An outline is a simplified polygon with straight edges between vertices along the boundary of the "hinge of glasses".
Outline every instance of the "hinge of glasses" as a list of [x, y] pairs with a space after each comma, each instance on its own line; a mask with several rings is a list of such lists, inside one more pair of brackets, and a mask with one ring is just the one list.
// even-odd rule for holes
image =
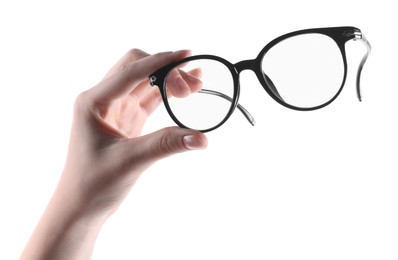
[[157, 78], [155, 76], [151, 76], [149, 79], [150, 85], [153, 86], [154, 86]]
[[360, 32], [355, 32], [353, 33], [354, 39], [354, 40], [358, 40], [363, 38], [363, 34]]
[[361, 32], [360, 31], [350, 30], [349, 31], [345, 31], [343, 34], [344, 36], [348, 38], [349, 37], [354, 37], [354, 40], [362, 39], [363, 36]]

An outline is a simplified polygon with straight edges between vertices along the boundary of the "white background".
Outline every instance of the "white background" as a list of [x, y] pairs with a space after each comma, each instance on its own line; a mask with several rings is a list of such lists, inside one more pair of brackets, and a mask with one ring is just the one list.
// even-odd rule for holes
[[[71, 1], [17, 0], [0, 2], [0, 108], [1, 114], [0, 141], [0, 259], [17, 259], [51, 196], [62, 170], [67, 147], [74, 99], [80, 92], [96, 84], [111, 66], [130, 48], [136, 47], [151, 53], [170, 50], [191, 49], [196, 54], [215, 54], [234, 62], [254, 58], [266, 43], [280, 35], [295, 30], [315, 27], [352, 25], [360, 28], [372, 44], [373, 51], [363, 71], [364, 102], [358, 103], [355, 93], [355, 72], [365, 48], [360, 42], [348, 42], [349, 73], [344, 91], [332, 105], [316, 112], [297, 112], [280, 106], [267, 95], [252, 73], [244, 72], [241, 76], [241, 102], [254, 116], [258, 124], [253, 128], [240, 113], [235, 113], [225, 126], [208, 134], [209, 146], [207, 150], [181, 154], [157, 163], [142, 176], [118, 212], [106, 223], [97, 241], [93, 259], [361, 259], [398, 259], [398, 168], [397, 164], [398, 130], [396, 116], [398, 110], [396, 9], [392, 5], [394, 1], [208, 1]], [[145, 131], [149, 132], [173, 124], [162, 106], [150, 120]]]

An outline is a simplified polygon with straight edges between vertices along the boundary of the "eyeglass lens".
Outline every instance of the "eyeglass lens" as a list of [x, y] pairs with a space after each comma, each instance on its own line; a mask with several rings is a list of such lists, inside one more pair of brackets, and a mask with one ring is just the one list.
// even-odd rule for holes
[[301, 108], [310, 108], [322, 105], [328, 102], [337, 94], [343, 83], [345, 68], [342, 54], [336, 42], [328, 36], [321, 34], [314, 33], [301, 35], [288, 38], [272, 47], [263, 57], [262, 66], [262, 70], [272, 82], [283, 100], [282, 101], [290, 105]]
[[[203, 130], [211, 128], [219, 124], [225, 118], [232, 106], [232, 100], [234, 93], [234, 87], [233, 76], [227, 67], [219, 61], [207, 59], [200, 59], [181, 64], [178, 68], [174, 69], [167, 75], [166, 82], [166, 92], [172, 95], [168, 99], [168, 104], [173, 114], [179, 122], [189, 128]], [[177, 71], [186, 84], [192, 89], [190, 95], [173, 95], [173, 92], [180, 87], [184, 88], [184, 86], [179, 86], [179, 76], [173, 76]]]

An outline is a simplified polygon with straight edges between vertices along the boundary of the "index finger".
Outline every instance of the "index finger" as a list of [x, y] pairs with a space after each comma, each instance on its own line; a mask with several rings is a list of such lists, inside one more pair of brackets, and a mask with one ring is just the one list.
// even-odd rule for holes
[[93, 88], [89, 90], [90, 95], [95, 103], [105, 105], [128, 94], [141, 82], [147, 78], [150, 73], [168, 64], [181, 59], [189, 55], [191, 51], [183, 50], [182, 51], [172, 52], [164, 52], [155, 54], [127, 64], [118, 72], [105, 79]]

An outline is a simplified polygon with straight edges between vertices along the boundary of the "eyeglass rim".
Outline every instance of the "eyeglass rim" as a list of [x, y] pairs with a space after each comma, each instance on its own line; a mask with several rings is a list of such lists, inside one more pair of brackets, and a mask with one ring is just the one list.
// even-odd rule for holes
[[204, 129], [195, 129], [202, 132], [208, 132], [216, 129], [225, 123], [233, 113], [235, 109], [238, 105], [239, 96], [240, 92], [239, 81], [239, 74], [233, 64], [227, 60], [221, 57], [214, 55], [193, 55], [195, 56], [190, 56], [183, 59], [167, 65], [154, 73], [149, 77], [151, 82], [153, 82], [153, 77], [156, 77], [156, 82], [161, 82], [161, 84], [157, 83], [155, 84], [158, 86], [161, 93], [162, 99], [167, 111], [174, 122], [179, 126], [183, 128], [192, 129], [188, 126], [187, 126], [176, 117], [172, 110], [167, 97], [167, 90], [166, 85], [167, 77], [172, 70], [178, 66], [184, 63], [195, 60], [213, 60], [221, 63], [227, 67], [232, 77], [233, 83], [233, 95], [231, 105], [227, 113], [223, 119], [215, 126]]
[[[344, 26], [340, 27], [331, 27], [317, 28], [305, 29], [291, 32], [280, 36], [276, 38], [271, 41], [262, 49], [254, 60], [255, 64], [255, 72], [258, 79], [266, 91], [275, 101], [284, 106], [291, 109], [301, 111], [311, 111], [320, 109], [332, 103], [339, 96], [343, 89], [346, 81], [347, 75], [347, 61], [345, 47], [346, 42], [352, 39], [356, 39], [356, 33], [361, 33], [360, 29], [350, 26]], [[331, 38], [336, 44], [341, 54], [344, 70], [343, 76], [342, 80], [341, 85], [335, 95], [331, 99], [324, 103], [316, 106], [310, 107], [301, 107], [290, 104], [284, 101], [273, 92], [263, 76], [261, 66], [264, 59], [268, 51], [272, 49], [276, 45], [283, 41], [293, 37], [307, 34], [319, 34], [327, 36]]]
[[[195, 60], [206, 59], [216, 60], [222, 63], [230, 70], [234, 83], [234, 94], [233, 101], [229, 110], [226, 116], [220, 123], [213, 127], [199, 131], [204, 132], [208, 132], [216, 129], [225, 123], [233, 113], [238, 103], [239, 95], [240, 91], [239, 74], [242, 70], [237, 69], [237, 64], [245, 62], [251, 62], [252, 64], [249, 69], [255, 73], [259, 81], [265, 90], [275, 101], [284, 106], [291, 109], [301, 111], [308, 111], [320, 109], [332, 103], [340, 94], [345, 84], [347, 75], [347, 61], [345, 47], [345, 43], [353, 39], [358, 39], [358, 34], [361, 34], [361, 30], [352, 26], [343, 26], [339, 27], [331, 27], [315, 28], [299, 30], [284, 34], [274, 39], [265, 45], [254, 60], [249, 60], [243, 61], [233, 64], [227, 60], [219, 56], [206, 54], [190, 56], [162, 67], [149, 76], [151, 86], [158, 85], [162, 98], [165, 105], [166, 109], [173, 120], [178, 126], [185, 128], [189, 128], [179, 121], [170, 108], [166, 92], [165, 81], [169, 72], [177, 66], [183, 63]], [[310, 34], [315, 33], [329, 36], [337, 45], [341, 53], [344, 67], [344, 72], [342, 82], [340, 87], [336, 94], [328, 101], [320, 105], [312, 107], [298, 107], [285, 102], [274, 93], [273, 92], [263, 75], [261, 67], [263, 59], [268, 51], [277, 44], [289, 38], [300, 35]], [[357, 85], [357, 90], [360, 88]]]

